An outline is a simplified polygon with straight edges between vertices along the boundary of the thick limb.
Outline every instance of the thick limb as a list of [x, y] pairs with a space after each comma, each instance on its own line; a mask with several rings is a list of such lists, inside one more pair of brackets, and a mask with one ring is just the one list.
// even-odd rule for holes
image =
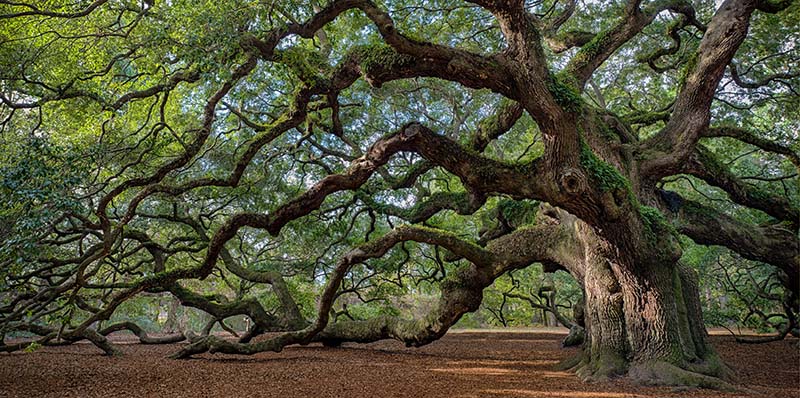
[[[503, 273], [511, 269], [520, 268], [539, 260], [556, 261], [567, 259], [566, 247], [570, 243], [558, 239], [560, 226], [545, 225], [521, 230], [491, 242], [485, 249], [461, 239], [450, 233], [421, 227], [403, 226], [396, 228], [381, 238], [364, 244], [345, 255], [331, 275], [319, 302], [316, 321], [305, 329], [286, 333], [258, 343], [244, 344], [229, 342], [212, 336], [198, 340], [173, 355], [174, 358], [186, 358], [205, 351], [248, 355], [266, 351], [279, 351], [288, 345], [322, 341], [332, 345], [347, 341], [367, 342], [387, 338], [394, 338], [412, 345], [426, 344], [442, 336], [464, 313], [477, 310], [482, 298], [482, 290]], [[366, 321], [345, 322], [328, 325], [328, 319], [335, 294], [344, 276], [353, 264], [384, 255], [390, 248], [403, 241], [413, 241], [441, 246], [471, 263], [459, 268], [443, 281], [440, 287], [442, 293], [437, 308], [422, 320], [405, 320], [398, 318], [384, 317]]]
[[[44, 345], [56, 345], [69, 344], [86, 339], [99, 348], [107, 355], [112, 356], [122, 355], [122, 351], [107, 340], [105, 336], [92, 329], [86, 329], [79, 334], [75, 333], [67, 335], [60, 334], [59, 330], [52, 328], [35, 324], [23, 324], [16, 327], [17, 330], [26, 331], [42, 336], [36, 343]], [[28, 347], [30, 342], [0, 346], [0, 351], [10, 352], [20, 350]], [[61, 339], [54, 342], [52, 340]]]
[[118, 331], [127, 330], [135, 334], [139, 339], [142, 344], [167, 344], [176, 343], [184, 340], [187, 338], [181, 333], [158, 337], [149, 336], [143, 329], [133, 322], [125, 321], [110, 325], [98, 331], [100, 335], [105, 336]]
[[[675, 210], [665, 213], [673, 218], [678, 230], [699, 244], [724, 246], [748, 259], [769, 263], [781, 269], [786, 275], [786, 285], [796, 296], [800, 295], [800, 245], [800, 241], [795, 233], [781, 224], [763, 225], [750, 225], [737, 220], [713, 208], [694, 201], [685, 200], [676, 193], [663, 191], [661, 195], [666, 207], [671, 206]], [[672, 198], [672, 204], [666, 202], [666, 198]]]
[[683, 85], [678, 95], [671, 115], [664, 129], [652, 138], [646, 141], [644, 146], [654, 153], [642, 163], [642, 174], [655, 181], [666, 175], [674, 174], [675, 169], [692, 153], [701, 134], [708, 126], [710, 119], [710, 109], [714, 94], [725, 70], [747, 35], [751, 15], [756, 8], [756, 0], [727, 0], [718, 9], [707, 28], [700, 45], [696, 59], [691, 65]]
[[332, 305], [342, 280], [352, 265], [383, 255], [395, 245], [404, 241], [414, 241], [440, 245], [462, 256], [475, 264], [485, 267], [492, 263], [493, 254], [476, 246], [464, 241], [449, 233], [418, 227], [402, 226], [393, 230], [379, 239], [364, 244], [345, 255], [331, 274], [318, 303], [317, 319], [307, 327], [301, 330], [283, 333], [275, 337], [260, 342], [247, 344], [233, 343], [212, 336], [198, 340], [173, 355], [174, 358], [186, 358], [202, 352], [219, 352], [249, 355], [266, 351], [281, 351], [285, 346], [295, 344], [306, 344], [310, 342], [327, 327]]

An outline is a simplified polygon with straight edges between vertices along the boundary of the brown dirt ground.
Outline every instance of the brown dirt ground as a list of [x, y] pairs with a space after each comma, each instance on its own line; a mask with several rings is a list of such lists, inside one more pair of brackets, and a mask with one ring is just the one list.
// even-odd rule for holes
[[562, 334], [527, 331], [507, 332], [474, 332], [450, 333], [441, 340], [422, 348], [405, 348], [402, 344], [390, 341], [364, 345], [349, 344], [339, 348], [326, 348], [315, 345], [287, 348], [281, 353], [264, 353], [248, 357], [239, 357], [220, 354], [204, 355], [192, 360], [164, 359], [180, 345], [150, 346], [123, 343], [124, 357], [103, 357], [98, 349], [84, 342], [64, 347], [47, 347], [31, 353], [0, 354], [0, 397], [349, 397], [574, 397], [583, 398], [660, 397], [800, 397], [800, 355], [796, 339], [756, 346], [737, 345], [730, 336], [712, 336], [712, 341], [721, 355], [737, 373], [736, 383], [747, 388], [747, 393], [726, 394], [700, 389], [687, 390], [634, 386], [623, 380], [592, 384], [582, 383], [571, 373], [552, 370], [557, 362], [575, 353], [576, 349], [560, 349], [559, 344]]

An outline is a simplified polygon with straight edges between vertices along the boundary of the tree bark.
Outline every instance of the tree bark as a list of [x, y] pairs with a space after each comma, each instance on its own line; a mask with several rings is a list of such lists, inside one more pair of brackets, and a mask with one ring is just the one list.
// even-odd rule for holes
[[589, 228], [579, 228], [586, 250], [582, 282], [585, 292], [584, 318], [586, 334], [581, 361], [576, 366], [577, 373], [583, 380], [597, 381], [624, 374], [638, 383], [657, 385], [677, 385], [724, 389], [734, 388], [725, 380], [730, 376], [728, 368], [722, 363], [708, 342], [701, 311], [696, 273], [678, 262], [655, 261], [651, 262], [633, 261], [616, 247], [600, 237]]

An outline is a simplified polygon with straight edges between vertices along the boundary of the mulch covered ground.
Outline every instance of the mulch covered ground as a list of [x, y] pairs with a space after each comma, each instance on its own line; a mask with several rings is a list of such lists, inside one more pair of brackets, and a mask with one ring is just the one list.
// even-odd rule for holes
[[580, 382], [572, 373], [552, 370], [557, 362], [575, 353], [575, 349], [560, 349], [559, 344], [563, 334], [528, 332], [483, 332], [451, 333], [441, 340], [422, 348], [406, 348], [395, 341], [328, 349], [317, 345], [288, 348], [281, 353], [264, 353], [249, 357], [237, 357], [220, 354], [204, 355], [192, 360], [164, 359], [180, 345], [148, 346], [137, 344], [123, 344], [124, 357], [105, 357], [93, 346], [83, 343], [65, 347], [47, 347], [31, 353], [0, 354], [0, 397], [347, 397], [576, 397], [580, 398], [655, 397], [732, 397], [737, 396], [800, 397], [800, 358], [796, 339], [756, 346], [738, 345], [729, 336], [712, 336], [712, 340], [721, 355], [737, 373], [737, 383], [749, 389], [746, 393], [726, 394], [705, 390], [686, 390], [633, 386], [621, 380], [610, 383], [588, 384]]

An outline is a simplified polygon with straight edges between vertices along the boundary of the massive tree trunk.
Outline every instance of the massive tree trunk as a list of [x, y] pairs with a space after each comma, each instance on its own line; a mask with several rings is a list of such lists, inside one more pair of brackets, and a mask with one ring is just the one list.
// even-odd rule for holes
[[726, 381], [729, 372], [708, 342], [701, 311], [697, 277], [693, 270], [682, 265], [678, 260], [680, 252], [668, 236], [658, 238], [661, 255], [654, 253], [648, 257], [636, 256], [627, 245], [616, 245], [600, 235], [597, 230], [563, 210], [553, 209], [546, 211], [576, 235], [577, 246], [569, 250], [575, 261], [561, 263], [583, 287], [584, 297], [582, 316], [585, 338], [581, 355], [564, 363], [568, 367], [573, 367], [581, 379], [595, 381], [626, 375], [638, 383], [662, 385], [684, 385], [717, 388], [732, 388]]
[[599, 239], [593, 239], [586, 242], [594, 246], [587, 248], [584, 280], [586, 337], [583, 356], [577, 367], [578, 376], [587, 380], [600, 380], [627, 373], [634, 380], [648, 384], [691, 385], [716, 388], [725, 387], [726, 383], [718, 378], [727, 378], [727, 370], [708, 343], [701, 312], [696, 276], [693, 270], [674, 262], [634, 263], [617, 254], [613, 247]]

